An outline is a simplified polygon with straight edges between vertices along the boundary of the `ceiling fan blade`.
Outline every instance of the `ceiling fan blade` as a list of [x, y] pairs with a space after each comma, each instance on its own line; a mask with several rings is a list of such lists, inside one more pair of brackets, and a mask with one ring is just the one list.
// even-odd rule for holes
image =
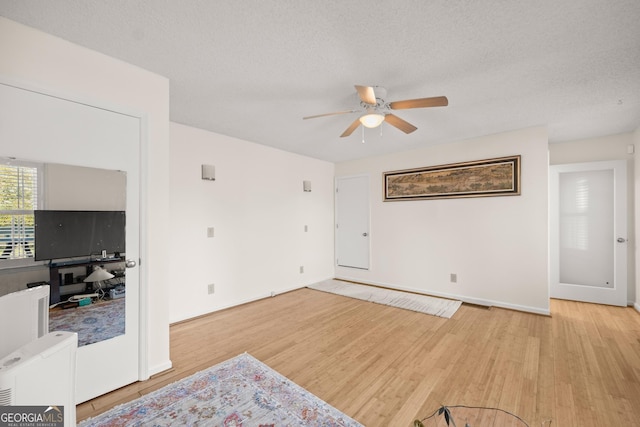
[[344, 110], [346, 111], [341, 111], [328, 113], [310, 116], [303, 117], [303, 120], [316, 118], [329, 116], [336, 115], [347, 114], [352, 113], [357, 111], [355, 110]]
[[386, 122], [402, 131], [407, 134], [408, 134], [418, 129], [416, 127], [402, 119], [392, 114], [385, 114], [385, 122]]
[[397, 101], [389, 103], [389, 108], [397, 110], [402, 109], [424, 108], [431, 107], [448, 106], [448, 100], [446, 96], [440, 96], [438, 97], [422, 98], [409, 100]]
[[362, 102], [372, 105], [376, 105], [377, 103], [373, 87], [366, 86], [354, 85]]
[[358, 118], [339, 136], [341, 137], [345, 137], [350, 136], [355, 129], [357, 129], [360, 124], [359, 118]]

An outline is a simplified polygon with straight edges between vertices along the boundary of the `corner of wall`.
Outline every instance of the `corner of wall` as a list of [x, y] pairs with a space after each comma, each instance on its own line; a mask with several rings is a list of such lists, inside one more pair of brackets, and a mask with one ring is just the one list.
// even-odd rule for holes
[[[640, 166], [634, 164], [634, 193], [635, 201], [634, 205], [635, 227], [635, 236], [636, 247], [639, 240], [640, 226]], [[640, 250], [636, 252], [636, 257], [635, 261], [636, 269], [635, 294], [633, 299], [635, 300], [634, 306], [640, 313], [640, 274], [637, 274], [640, 270], [637, 266], [640, 266]], [[635, 130], [633, 134], [633, 143], [636, 147], [635, 150], [640, 149], [640, 127]]]

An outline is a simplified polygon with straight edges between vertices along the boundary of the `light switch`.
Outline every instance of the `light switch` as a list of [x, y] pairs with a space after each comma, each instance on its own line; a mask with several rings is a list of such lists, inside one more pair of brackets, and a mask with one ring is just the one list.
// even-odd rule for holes
[[207, 230], [207, 237], [210, 238], [214, 237], [214, 227], [208, 227]]

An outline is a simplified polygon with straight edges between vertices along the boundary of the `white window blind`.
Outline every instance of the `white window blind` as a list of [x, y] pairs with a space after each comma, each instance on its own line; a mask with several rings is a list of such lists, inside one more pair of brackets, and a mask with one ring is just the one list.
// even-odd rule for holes
[[39, 167], [35, 165], [19, 164], [12, 162], [9, 164], [0, 162], [0, 265], [10, 260], [30, 259], [34, 257], [34, 210], [38, 209]]

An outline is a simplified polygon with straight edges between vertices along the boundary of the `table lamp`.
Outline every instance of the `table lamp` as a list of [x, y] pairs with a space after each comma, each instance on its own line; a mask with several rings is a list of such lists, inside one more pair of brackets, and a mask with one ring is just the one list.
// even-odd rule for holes
[[84, 279], [84, 282], [92, 282], [98, 285], [97, 286], [96, 292], [99, 296], [99, 300], [103, 298], [105, 293], [102, 287], [102, 281], [110, 279], [116, 276], [107, 271], [103, 268], [99, 266], [96, 266], [91, 274]]

